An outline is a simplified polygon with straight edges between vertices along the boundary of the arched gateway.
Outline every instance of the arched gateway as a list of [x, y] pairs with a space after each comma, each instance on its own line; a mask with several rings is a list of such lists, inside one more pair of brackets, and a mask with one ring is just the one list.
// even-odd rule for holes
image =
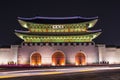
[[82, 53], [77, 53], [75, 57], [75, 64], [78, 65], [85, 65], [86, 63], [86, 58], [84, 54]]
[[32, 53], [30, 64], [34, 66], [37, 66], [41, 65], [41, 55], [38, 53], [34, 53], [33, 55]]
[[60, 66], [65, 65], [65, 57], [64, 53], [60, 52], [55, 52], [52, 56], [52, 65], [55, 66]]
[[[15, 30], [15, 34], [24, 41], [21, 45], [26, 47], [20, 47], [20, 53], [18, 53], [18, 55], [22, 55], [22, 53], [24, 57], [24, 50], [28, 51], [28, 52], [25, 56], [26, 59], [28, 54], [29, 56], [29, 52], [34, 51], [32, 50], [39, 51], [34, 53], [30, 56], [30, 65], [39, 66], [37, 65], [46, 64], [51, 64], [55, 66], [59, 66], [67, 64], [73, 64], [73, 60], [75, 63], [74, 64], [78, 65], [82, 65], [86, 64], [86, 56], [82, 53], [81, 52], [75, 55], [73, 54], [72, 53], [77, 50], [80, 50], [80, 47], [84, 46], [84, 43], [86, 43], [86, 45], [85, 49], [88, 49], [89, 47], [89, 43], [91, 43], [93, 39], [94, 39], [101, 34], [101, 30], [94, 30], [89, 31], [89, 28], [92, 28], [98, 20], [98, 17], [87, 18], [79, 17], [81, 16], [65, 17], [44, 17], [38, 16], [30, 18], [26, 18], [18, 17], [18, 19], [19, 23], [25, 28], [29, 30], [27, 31]], [[28, 60], [21, 60], [21, 57], [20, 59], [21, 63], [27, 63]], [[53, 55], [50, 55], [51, 52], [56, 49], [58, 49]], [[44, 56], [43, 56], [38, 53], [40, 51], [41, 53], [42, 51]], [[58, 51], [60, 50], [65, 50], [65, 56], [64, 53], [62, 51]], [[17, 48], [13, 47], [10, 48], [15, 48], [14, 52], [15, 50], [16, 52]], [[91, 44], [90, 44], [92, 46], [96, 46]], [[70, 55], [70, 51], [72, 51], [71, 53]], [[75, 62], [73, 59], [75, 58]], [[74, 47], [74, 48], [72, 47], [73, 45]], [[95, 57], [97, 56], [92, 56]], [[19, 50], [19, 46], [18, 49]], [[41, 61], [42, 59], [42, 63]], [[30, 47], [32, 48], [29, 48]]]

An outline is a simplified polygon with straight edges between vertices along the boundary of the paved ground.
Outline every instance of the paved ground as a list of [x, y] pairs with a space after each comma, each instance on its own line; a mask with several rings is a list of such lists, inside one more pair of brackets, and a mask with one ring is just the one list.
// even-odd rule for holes
[[[1, 78], [0, 80], [120, 80], [120, 67], [86, 67], [82, 68], [76, 67], [78, 68], [74, 67], [75, 68], [71, 67], [73, 68], [52, 69], [47, 69], [29, 70], [13, 71], [4, 72], [0, 72], [0, 78]], [[25, 77], [20, 77], [23, 76]], [[8, 77], [10, 78], [7, 78]]]

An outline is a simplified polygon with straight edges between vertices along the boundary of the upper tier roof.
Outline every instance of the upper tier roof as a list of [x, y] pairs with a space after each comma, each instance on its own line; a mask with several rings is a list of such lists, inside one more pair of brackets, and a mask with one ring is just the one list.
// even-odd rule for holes
[[51, 24], [63, 24], [76, 23], [85, 22], [93, 20], [98, 19], [98, 17], [94, 17], [88, 18], [78, 16], [68, 17], [45, 17], [35, 16], [37, 17], [28, 18], [18, 17], [18, 20], [21, 20], [29, 22], [38, 23]]

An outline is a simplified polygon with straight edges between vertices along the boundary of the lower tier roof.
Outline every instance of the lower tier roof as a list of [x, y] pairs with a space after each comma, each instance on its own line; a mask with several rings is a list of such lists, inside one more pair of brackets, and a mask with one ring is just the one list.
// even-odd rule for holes
[[79, 34], [75, 34], [69, 35], [71, 34], [67, 35], [69, 34], [63, 35], [58, 35], [60, 36], [56, 35], [37, 35], [33, 34], [35, 35], [31, 34], [27, 34], [21, 33], [16, 32], [15, 34], [20, 38], [24, 40], [24, 42], [92, 42], [92, 40], [96, 38], [96, 37], [100, 35], [101, 32], [98, 32], [86, 34], [81, 34], [83, 35]]

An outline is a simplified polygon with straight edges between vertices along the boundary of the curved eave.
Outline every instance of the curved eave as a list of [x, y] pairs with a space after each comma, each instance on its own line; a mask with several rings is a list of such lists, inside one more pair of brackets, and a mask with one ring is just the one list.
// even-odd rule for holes
[[28, 28], [27, 23], [27, 22], [20, 20], [18, 20], [18, 21], [22, 27], [27, 28]]
[[23, 36], [25, 35], [20, 34], [15, 32], [15, 35], [21, 39], [24, 40]]
[[89, 21], [89, 25], [88, 28], [91, 28], [97, 23], [98, 19], [94, 19], [96, 20]]
[[99, 36], [102, 32], [97, 32], [99, 33], [95, 33], [95, 36], [94, 34], [92, 40]]

